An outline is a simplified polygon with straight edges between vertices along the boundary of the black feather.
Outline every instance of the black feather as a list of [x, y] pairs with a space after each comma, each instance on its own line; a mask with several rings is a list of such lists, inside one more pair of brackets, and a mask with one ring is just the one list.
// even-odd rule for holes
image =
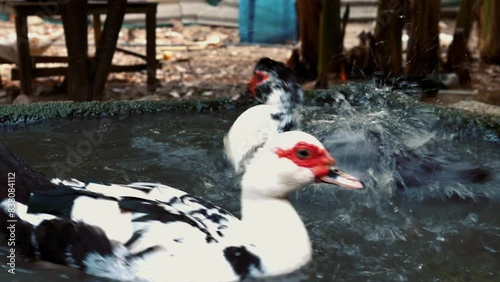
[[252, 269], [255, 270], [262, 271], [260, 258], [246, 249], [244, 246], [234, 247], [236, 246], [232, 246], [224, 249], [223, 253], [226, 259], [230, 264], [233, 270], [240, 278], [240, 280], [245, 280], [249, 275]]
[[113, 254], [113, 250], [112, 245], [102, 229], [95, 226], [89, 225], [82, 222], [77, 222], [67, 219], [54, 219], [50, 220], [45, 220], [39, 225], [35, 231], [35, 236], [40, 254], [40, 259], [56, 263], [66, 265], [70, 262], [84, 268], [83, 261], [89, 253], [96, 253], [104, 256]]
[[45, 191], [53, 189], [56, 185], [50, 182], [43, 174], [33, 171], [23, 159], [12, 152], [4, 145], [0, 143], [0, 174], [3, 177], [0, 177], [0, 201], [1, 201], [8, 197], [8, 180], [7, 175], [10, 173], [15, 173], [15, 200], [23, 204], [27, 204], [31, 193], [39, 191]]

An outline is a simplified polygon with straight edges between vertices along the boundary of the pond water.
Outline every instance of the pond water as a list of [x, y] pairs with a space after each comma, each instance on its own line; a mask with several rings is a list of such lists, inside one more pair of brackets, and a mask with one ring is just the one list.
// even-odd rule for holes
[[[303, 110], [302, 126], [305, 130], [318, 136], [332, 153], [340, 167], [361, 177], [367, 186], [365, 191], [347, 191], [320, 185], [292, 194], [291, 200], [303, 218], [310, 233], [314, 248], [314, 260], [310, 265], [285, 279], [299, 281], [499, 281], [500, 265], [500, 144], [483, 132], [470, 135], [470, 129], [448, 128], [444, 122], [428, 111], [413, 112], [408, 109], [391, 109], [382, 102], [378, 104], [349, 103], [341, 95], [334, 107], [308, 107]], [[33, 125], [4, 128], [0, 134], [9, 147], [23, 157], [35, 169], [50, 177], [54, 176], [119, 183], [138, 181], [161, 182], [203, 197], [235, 213], [239, 214], [239, 176], [234, 176], [231, 168], [223, 157], [222, 138], [239, 113], [234, 112], [208, 114], [190, 113], [161, 113], [97, 119], [76, 118], [41, 122]], [[475, 164], [485, 164], [494, 170], [493, 179], [485, 184], [459, 184], [431, 182], [421, 187], [397, 187], [401, 176], [395, 165], [395, 154], [403, 155], [410, 151], [419, 154], [432, 154], [450, 157]], [[49, 267], [45, 264], [33, 264], [19, 259], [15, 277], [6, 272], [6, 248], [1, 248], [0, 261], [5, 271], [0, 271], [0, 281], [65, 281], [73, 279], [84, 281], [104, 281], [64, 267]]]

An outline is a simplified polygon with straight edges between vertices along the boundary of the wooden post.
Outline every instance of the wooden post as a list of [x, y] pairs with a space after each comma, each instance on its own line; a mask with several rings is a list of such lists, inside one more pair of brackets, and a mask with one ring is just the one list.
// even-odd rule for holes
[[474, 13], [475, 5], [479, 1], [475, 0], [461, 0], [460, 5], [459, 13], [457, 17], [457, 21], [456, 25], [455, 32], [459, 29], [463, 29], [464, 38], [467, 43], [469, 40], [474, 20]]
[[317, 75], [318, 58], [319, 46], [319, 39], [320, 17], [321, 13], [318, 1], [302, 0], [296, 0], [296, 6], [298, 21], [298, 34], [301, 45], [300, 51], [302, 59], [302, 63], [308, 67], [311, 76], [316, 77]]
[[33, 62], [30, 54], [29, 45], [28, 31], [27, 16], [18, 10], [15, 16], [15, 27], [17, 39], [17, 47], [19, 67], [19, 72], [21, 88], [21, 92], [24, 94], [29, 95], [32, 93], [32, 83], [33, 77], [32, 72], [33, 66]]
[[319, 48], [319, 53], [318, 72], [320, 79], [319, 86], [326, 86], [328, 75], [337, 71], [338, 71], [341, 59], [342, 41], [341, 43], [340, 12], [340, 0], [322, 0], [322, 11], [320, 19]]
[[473, 11], [476, 0], [462, 0], [461, 2], [455, 30], [453, 40], [448, 49], [447, 56], [446, 69], [455, 73], [459, 76], [460, 83], [464, 85], [470, 85], [471, 81], [470, 68], [470, 52], [468, 48], [468, 43], [472, 26], [473, 25], [474, 17]]
[[409, 12], [411, 20], [409, 34], [408, 51], [407, 56], [408, 74], [417, 76], [437, 74], [439, 65], [439, 27], [440, 11], [441, 5], [440, 1], [416, 0], [410, 0], [410, 7]]
[[500, 42], [499, 38], [500, 34], [500, 1], [496, 0], [483, 0], [481, 9], [480, 20], [478, 25], [479, 43], [479, 48], [481, 57], [485, 62], [489, 63], [500, 64]]
[[60, 4], [62, 21], [63, 23], [68, 55], [68, 71], [66, 76], [67, 86], [67, 94], [68, 98], [74, 101], [88, 101], [92, 99], [91, 89], [89, 86], [89, 60], [88, 55], [87, 22], [88, 1], [72, 0], [67, 0], [64, 4]]
[[100, 14], [94, 14], [93, 17], [94, 36], [94, 38], [96, 46], [97, 46], [99, 42], [102, 35], [102, 30], [101, 28], [102, 24]]
[[156, 71], [158, 66], [158, 62], [156, 58], [156, 5], [150, 5], [146, 14], [146, 31], [147, 47], [146, 52], [147, 74], [147, 84], [149, 92], [155, 92], [157, 86], [157, 82]]
[[114, 1], [109, 1], [107, 8], [106, 19], [103, 31], [96, 50], [95, 59], [92, 64], [91, 71], [91, 80], [93, 83], [92, 87], [93, 99], [100, 99], [102, 96], [114, 53], [115, 51], [120, 29], [123, 23], [127, 1], [125, 0], [116, 0]]
[[375, 65], [376, 71], [381, 71], [386, 77], [392, 77], [400, 75], [402, 63], [402, 31], [405, 23], [405, 19], [404, 15], [405, 11], [405, 0], [379, 0], [376, 22], [375, 32], [374, 36], [376, 44], [372, 44], [375, 50], [371, 50], [375, 59]]

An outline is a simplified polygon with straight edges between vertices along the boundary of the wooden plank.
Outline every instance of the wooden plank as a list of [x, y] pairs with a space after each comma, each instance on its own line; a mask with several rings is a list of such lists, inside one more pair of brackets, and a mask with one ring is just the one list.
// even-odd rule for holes
[[[60, 15], [59, 1], [30, 1], [0, 0], [0, 12], [8, 12], [15, 15], [20, 12], [26, 15]], [[126, 9], [126, 13], [140, 13], [144, 14], [149, 7], [158, 5], [154, 2], [134, 1], [128, 1]], [[106, 14], [107, 1], [89, 1], [89, 14]]]
[[40, 63], [66, 63], [68, 62], [68, 58], [65, 56], [33, 56], [33, 60], [35, 64]]
[[116, 51], [119, 51], [125, 54], [137, 57], [145, 60], [146, 62], [147, 60], [147, 56], [140, 54], [136, 52], [125, 49], [120, 47], [115, 47]]
[[[67, 73], [67, 67], [44, 67], [42, 68], [37, 68], [33, 70], [33, 77], [38, 77], [59, 76], [65, 76]], [[124, 72], [132, 72], [141, 71], [147, 69], [147, 64], [136, 64], [134, 65], [113, 65], [109, 68], [111, 73]], [[13, 68], [11, 71], [11, 80], [19, 80], [20, 76], [20, 72], [18, 68]]]

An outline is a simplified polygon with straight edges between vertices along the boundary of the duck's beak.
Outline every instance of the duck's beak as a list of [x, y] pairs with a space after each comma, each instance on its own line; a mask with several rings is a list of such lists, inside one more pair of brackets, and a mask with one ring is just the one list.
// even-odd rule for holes
[[319, 178], [319, 181], [336, 185], [346, 188], [353, 189], [364, 189], [364, 184], [359, 180], [355, 177], [348, 174], [341, 170], [337, 167], [333, 166], [329, 168], [328, 174], [324, 176]]

